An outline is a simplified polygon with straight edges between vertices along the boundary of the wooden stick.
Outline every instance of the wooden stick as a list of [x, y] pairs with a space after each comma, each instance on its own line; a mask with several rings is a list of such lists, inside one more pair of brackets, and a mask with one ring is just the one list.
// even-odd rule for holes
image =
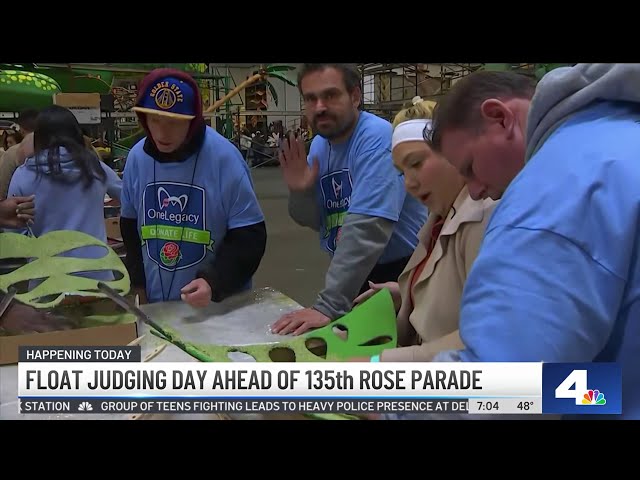
[[143, 335], [137, 338], [128, 344], [126, 345], [129, 346], [134, 346], [139, 344], [146, 335], [147, 334], [143, 334]]
[[157, 347], [145, 357], [143, 361], [147, 362], [154, 358], [158, 355], [166, 348], [167, 344], [166, 343], [161, 345]]

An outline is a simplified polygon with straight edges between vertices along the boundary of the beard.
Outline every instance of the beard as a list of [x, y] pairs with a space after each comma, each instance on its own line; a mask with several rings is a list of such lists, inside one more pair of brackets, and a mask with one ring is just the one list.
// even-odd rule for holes
[[[322, 137], [328, 140], [333, 140], [341, 137], [354, 126], [355, 119], [354, 115], [340, 119], [336, 115], [329, 113], [323, 113], [323, 114], [315, 116], [311, 122], [313, 131]], [[327, 123], [320, 123], [320, 121], [326, 119], [331, 120]]]

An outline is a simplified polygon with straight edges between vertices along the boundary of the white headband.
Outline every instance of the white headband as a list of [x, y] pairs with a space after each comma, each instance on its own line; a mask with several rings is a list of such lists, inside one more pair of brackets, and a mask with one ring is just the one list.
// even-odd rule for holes
[[425, 127], [428, 131], [432, 130], [432, 119], [415, 119], [413, 120], [409, 120], [401, 123], [394, 129], [392, 137], [392, 149], [399, 144], [408, 141], [417, 141], [419, 140], [424, 141], [424, 133]]

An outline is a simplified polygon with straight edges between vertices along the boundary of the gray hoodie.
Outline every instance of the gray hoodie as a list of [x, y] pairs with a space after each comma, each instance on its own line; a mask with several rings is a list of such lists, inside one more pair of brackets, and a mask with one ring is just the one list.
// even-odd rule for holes
[[527, 142], [525, 161], [529, 160], [556, 128], [570, 116], [596, 100], [623, 101], [640, 102], [640, 64], [578, 64], [572, 67], [563, 67], [555, 69], [544, 76], [538, 84], [529, 111], [526, 136]]

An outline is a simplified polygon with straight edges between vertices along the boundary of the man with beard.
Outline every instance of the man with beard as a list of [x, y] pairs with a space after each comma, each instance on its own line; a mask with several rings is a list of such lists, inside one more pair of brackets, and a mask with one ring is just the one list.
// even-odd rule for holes
[[367, 112], [360, 111], [361, 99], [360, 75], [355, 68], [345, 64], [305, 64], [298, 75], [298, 84], [305, 106], [305, 113], [316, 135], [312, 142], [308, 158], [302, 138], [284, 140], [280, 158], [283, 175], [290, 191], [289, 213], [296, 222], [319, 232], [321, 246], [332, 258], [323, 289], [313, 307], [286, 314], [271, 327], [274, 333], [299, 335], [310, 329], [324, 326], [347, 313], [357, 295], [369, 288], [369, 283], [396, 282], [418, 243], [417, 234], [426, 219], [426, 208], [406, 193], [403, 179], [393, 165], [391, 154], [392, 125], [388, 121]]

